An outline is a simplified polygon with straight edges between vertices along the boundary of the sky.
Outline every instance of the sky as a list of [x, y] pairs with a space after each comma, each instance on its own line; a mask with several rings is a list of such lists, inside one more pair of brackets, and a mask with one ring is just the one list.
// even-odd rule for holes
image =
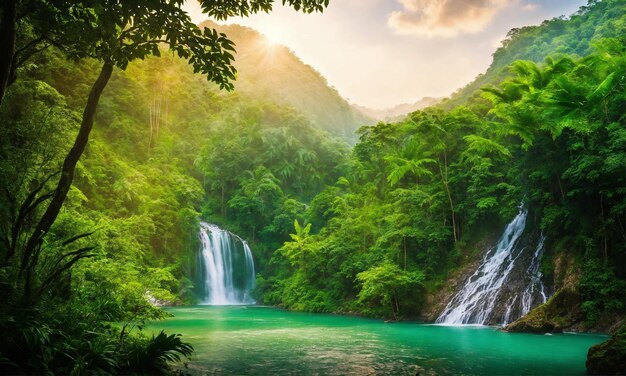
[[[351, 103], [375, 109], [382, 109], [405, 103], [413, 103], [424, 97], [445, 97], [469, 83], [489, 66], [492, 54], [511, 28], [540, 24], [543, 20], [574, 13], [587, 0], [331, 0], [328, 8], [321, 14], [303, 14], [281, 5], [279, 0], [270, 14], [258, 14], [245, 18], [232, 18], [222, 23], [236, 23], [258, 30], [273, 42], [284, 45], [290, 49], [303, 61], [318, 70], [337, 91]], [[188, 0], [185, 7], [194, 21], [198, 23], [206, 19], [195, 0]]]

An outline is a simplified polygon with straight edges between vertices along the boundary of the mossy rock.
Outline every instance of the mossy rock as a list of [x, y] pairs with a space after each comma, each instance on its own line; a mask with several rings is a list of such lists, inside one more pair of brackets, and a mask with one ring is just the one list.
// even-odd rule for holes
[[622, 326], [622, 328], [609, 340], [597, 345], [591, 347], [588, 352], [586, 364], [588, 373], [592, 375], [626, 375], [626, 326]]
[[510, 332], [518, 332], [541, 333], [562, 332], [563, 330], [571, 327], [582, 320], [583, 316], [580, 306], [582, 301], [580, 294], [576, 290], [570, 289], [563, 289], [556, 292], [546, 303], [539, 306], [532, 310], [525, 316], [506, 326], [503, 330]]

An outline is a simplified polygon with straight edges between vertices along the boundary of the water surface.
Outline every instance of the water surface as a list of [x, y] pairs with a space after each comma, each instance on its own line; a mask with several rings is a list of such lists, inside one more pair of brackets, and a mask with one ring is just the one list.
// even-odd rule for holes
[[168, 308], [175, 317], [153, 324], [149, 329], [183, 334], [185, 340], [193, 344], [196, 350], [188, 370], [195, 374], [256, 375], [414, 375], [419, 371], [421, 375], [584, 375], [586, 354], [589, 347], [605, 340], [607, 336], [579, 334], [543, 335], [504, 333], [492, 327], [458, 327], [411, 323], [385, 323], [380, 320], [321, 314], [296, 313], [268, 307], [250, 306], [194, 306]]

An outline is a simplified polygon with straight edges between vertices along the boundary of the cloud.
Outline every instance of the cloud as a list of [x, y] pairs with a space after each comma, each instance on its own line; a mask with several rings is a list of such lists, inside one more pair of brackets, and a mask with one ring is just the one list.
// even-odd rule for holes
[[522, 6], [522, 9], [526, 11], [533, 11], [537, 9], [538, 9], [539, 5], [534, 3], [527, 3]]
[[475, 33], [483, 30], [486, 26], [500, 10], [516, 0], [397, 0], [403, 6], [403, 10], [392, 12], [388, 18], [388, 25], [399, 33], [430, 37], [453, 37], [461, 33]]

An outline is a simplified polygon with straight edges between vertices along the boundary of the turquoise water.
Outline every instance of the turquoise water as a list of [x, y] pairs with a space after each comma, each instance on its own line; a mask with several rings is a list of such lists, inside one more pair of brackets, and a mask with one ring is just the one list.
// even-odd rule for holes
[[185, 340], [193, 344], [196, 351], [187, 371], [197, 374], [260, 375], [414, 375], [418, 372], [423, 375], [584, 375], [586, 354], [589, 347], [605, 340], [605, 336], [580, 334], [540, 335], [503, 333], [492, 327], [451, 327], [412, 323], [388, 323], [378, 320], [333, 315], [296, 313], [268, 307], [246, 306], [216, 307], [211, 305], [169, 308], [174, 317], [151, 325], [150, 329], [183, 334]]

